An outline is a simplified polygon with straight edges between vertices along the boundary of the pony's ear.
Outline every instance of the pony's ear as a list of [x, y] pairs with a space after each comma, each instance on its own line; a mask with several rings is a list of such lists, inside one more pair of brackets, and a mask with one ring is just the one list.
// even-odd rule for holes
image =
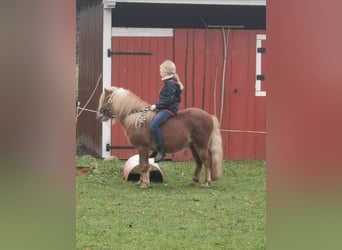
[[105, 95], [110, 95], [113, 91], [106, 88], [103, 90], [105, 91]]

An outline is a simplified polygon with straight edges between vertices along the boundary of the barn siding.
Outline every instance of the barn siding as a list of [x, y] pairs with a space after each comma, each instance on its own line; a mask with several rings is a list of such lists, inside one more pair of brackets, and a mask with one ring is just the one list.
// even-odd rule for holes
[[[223, 93], [222, 119], [221, 124], [224, 152], [224, 158], [236, 160], [261, 159], [265, 159], [265, 134], [245, 133], [235, 133], [225, 130], [266, 131], [265, 102], [265, 97], [255, 97], [255, 91], [254, 87], [255, 79], [255, 56], [256, 34], [264, 34], [264, 31], [256, 30], [229, 30], [227, 58], [224, 86], [222, 90], [224, 50], [223, 35], [223, 31], [218, 29], [214, 30], [201, 30], [195, 29], [177, 30], [175, 32], [175, 61], [179, 75], [183, 79], [186, 86], [184, 93], [183, 107], [188, 107], [193, 106], [202, 108], [220, 118], [221, 108], [221, 93]], [[174, 159], [180, 160], [191, 159], [191, 154], [189, 150], [175, 154]], [[224, 34], [227, 39], [228, 30], [225, 30]], [[237, 93], [233, 92], [236, 88]]]
[[[242, 132], [234, 133], [226, 130], [265, 131], [266, 122], [265, 111], [265, 97], [255, 97], [255, 67], [256, 35], [266, 33], [262, 30], [238, 30], [204, 29], [175, 29], [173, 38], [113, 37], [112, 44], [113, 50], [126, 51], [138, 51], [145, 50], [153, 52], [153, 56], [114, 56], [112, 63], [112, 84], [116, 86], [122, 86], [129, 89], [146, 101], [153, 103], [157, 100], [160, 87], [159, 70], [158, 65], [167, 58], [174, 60], [177, 66], [177, 71], [186, 88], [183, 92], [181, 108], [190, 107], [198, 107], [216, 115], [220, 120], [221, 114], [221, 98], [222, 100], [222, 116], [221, 123], [224, 153], [224, 159], [239, 160], [265, 159], [265, 134], [246, 133]], [[120, 125], [114, 125], [112, 131], [112, 144], [116, 146], [124, 146], [129, 145]], [[188, 160], [192, 159], [190, 151], [186, 150], [170, 156], [175, 160]], [[133, 154], [132, 150], [113, 150], [112, 153], [120, 158], [125, 159]], [[227, 58], [225, 72], [223, 72], [224, 50], [224, 36], [227, 41]], [[221, 83], [224, 76], [224, 84]]]
[[[102, 71], [102, 44], [103, 38], [102, 34], [103, 30], [103, 7], [101, 3], [84, 6], [80, 12], [79, 21], [80, 34], [79, 41], [79, 68], [78, 101], [80, 101], [80, 108], [85, 105], [94, 89], [98, 79]], [[101, 123], [95, 119], [95, 113], [85, 111], [78, 117], [77, 124], [77, 137], [82, 140], [86, 146], [92, 149], [101, 155], [102, 131]], [[94, 96], [86, 107], [89, 109], [97, 109], [98, 98], [102, 90], [102, 79]]]
[[[161, 87], [159, 71], [159, 63], [167, 58], [172, 58], [172, 37], [113, 37], [112, 42], [112, 51], [121, 52], [131, 52], [133, 51], [148, 52], [152, 53], [152, 56], [146, 55], [140, 55], [136, 56], [128, 55], [112, 55], [112, 85], [114, 86], [123, 87], [130, 90], [149, 103], [153, 103], [157, 100], [159, 91]], [[126, 137], [120, 124], [117, 123], [112, 126], [112, 132], [111, 136], [112, 140], [112, 145], [117, 146], [130, 146], [130, 144]], [[113, 149], [112, 154], [122, 159], [126, 159], [136, 152], [131, 150]]]

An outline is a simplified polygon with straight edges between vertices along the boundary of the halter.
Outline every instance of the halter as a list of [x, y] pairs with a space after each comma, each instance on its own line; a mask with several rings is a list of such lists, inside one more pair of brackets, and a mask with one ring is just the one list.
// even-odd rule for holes
[[104, 105], [103, 104], [102, 112], [104, 115], [104, 116], [112, 118], [116, 118], [116, 116], [113, 112], [112, 114], [111, 107], [111, 106], [113, 99], [113, 94], [112, 94]]

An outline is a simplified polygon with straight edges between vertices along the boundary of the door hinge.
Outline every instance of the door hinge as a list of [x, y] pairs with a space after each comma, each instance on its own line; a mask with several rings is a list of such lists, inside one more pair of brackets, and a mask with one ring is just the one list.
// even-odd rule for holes
[[256, 79], [261, 81], [265, 80], [265, 76], [263, 75], [256, 75]]
[[261, 48], [257, 48], [257, 53], [265, 53], [266, 52], [266, 48], [264, 47], [259, 47]]
[[148, 52], [136, 51], [111, 51], [109, 48], [107, 51], [107, 56], [110, 57], [113, 55], [138, 55], [149, 56], [153, 54], [152, 52]]
[[106, 145], [106, 150], [107, 152], [111, 150], [112, 149], [136, 149], [132, 146], [113, 146], [108, 143]]

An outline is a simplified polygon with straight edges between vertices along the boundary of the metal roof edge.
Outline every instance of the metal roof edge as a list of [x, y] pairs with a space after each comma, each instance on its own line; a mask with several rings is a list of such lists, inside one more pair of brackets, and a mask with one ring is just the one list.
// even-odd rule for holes
[[206, 5], [236, 5], [257, 6], [266, 6], [266, 0], [172, 0], [174, 1], [166, 0], [103, 0], [103, 4], [105, 8], [115, 8], [116, 3], [143, 3], [164, 4], [187, 4]]

